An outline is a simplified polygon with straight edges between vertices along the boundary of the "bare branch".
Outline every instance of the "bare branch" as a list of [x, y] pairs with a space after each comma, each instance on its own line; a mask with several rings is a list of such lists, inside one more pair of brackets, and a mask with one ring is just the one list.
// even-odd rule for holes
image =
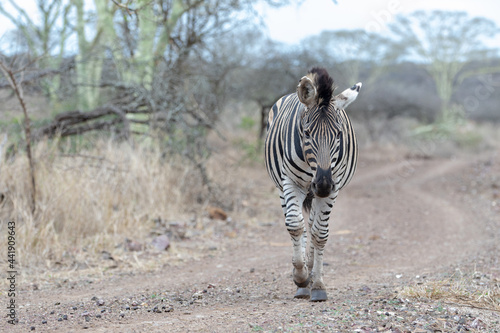
[[132, 16], [132, 13], [137, 14], [137, 9], [134, 9], [130, 8], [128, 4], [129, 3], [127, 0], [127, 4], [123, 5], [125, 4], [120, 3], [115, 0], [112, 0], [113, 3], [120, 8], [125, 9], [129, 16]]
[[7, 79], [15, 93], [17, 97], [22, 110], [24, 115], [24, 128], [26, 140], [27, 157], [28, 157], [30, 173], [31, 183], [31, 211], [34, 215], [36, 207], [36, 187], [35, 176], [34, 163], [32, 155], [31, 140], [31, 127], [30, 120], [25, 102], [23, 97], [23, 93], [22, 86], [17, 81], [13, 71], [4, 64], [3, 58], [0, 58], [0, 69], [3, 73]]
[[[40, 70], [30, 74], [26, 75], [25, 72], [29, 67], [31, 63], [16, 71], [12, 74], [23, 73], [22, 84], [28, 84], [39, 79], [52, 76], [62, 74], [75, 67], [73, 63], [69, 63], [58, 69], [46, 69]], [[0, 82], [0, 90], [12, 86], [8, 78], [6, 77], [7, 82]]]

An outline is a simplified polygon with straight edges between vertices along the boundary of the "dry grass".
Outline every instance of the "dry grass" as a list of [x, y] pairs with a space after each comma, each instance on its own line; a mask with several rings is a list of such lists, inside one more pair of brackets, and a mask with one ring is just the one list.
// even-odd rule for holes
[[[96, 141], [91, 149], [81, 150], [77, 153], [61, 153], [61, 145], [41, 143], [35, 148], [37, 188], [37, 208], [34, 216], [29, 210], [29, 199], [28, 164], [24, 155], [20, 154], [7, 161], [0, 155], [0, 191], [5, 196], [0, 205], [0, 233], [5, 236], [7, 221], [16, 221], [16, 247], [18, 264], [23, 271], [35, 273], [65, 262], [65, 258], [72, 257], [74, 261], [85, 262], [86, 257], [98, 254], [105, 250], [110, 251], [126, 238], [143, 239], [154, 226], [154, 219], [185, 221], [199, 217], [208, 203], [207, 190], [203, 186], [199, 172], [193, 167], [178, 161], [161, 159], [161, 150], [151, 146], [135, 148], [128, 144], [118, 144], [107, 141]], [[231, 202], [239, 201], [245, 194], [241, 184], [235, 195], [223, 190], [225, 184], [231, 182], [230, 164], [215, 163], [209, 173], [211, 177], [218, 179], [217, 194], [218, 200]], [[4, 248], [6, 237], [0, 237], [0, 248]]]
[[461, 274], [461, 276], [453, 276], [449, 278], [437, 281], [428, 281], [418, 284], [404, 287], [400, 293], [401, 296], [421, 300], [430, 300], [458, 306], [464, 306], [482, 309], [487, 309], [495, 311], [500, 311], [500, 280], [489, 277], [478, 272], [468, 274]]

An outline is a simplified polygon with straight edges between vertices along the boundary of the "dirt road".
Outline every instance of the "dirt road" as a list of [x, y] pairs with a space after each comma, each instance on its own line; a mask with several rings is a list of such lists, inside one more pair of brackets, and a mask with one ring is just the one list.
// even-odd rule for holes
[[[264, 331], [413, 332], [455, 331], [465, 329], [500, 333], [500, 312], [491, 307], [462, 304], [455, 299], [411, 299], [411, 291], [434, 281], [450, 281], [475, 274], [473, 281], [495, 289], [500, 282], [499, 246], [500, 234], [498, 187], [500, 183], [499, 153], [486, 154], [479, 158], [431, 159], [414, 159], [403, 155], [383, 160], [365, 151], [353, 181], [339, 196], [333, 215], [325, 257], [324, 279], [330, 299], [322, 304], [293, 299], [295, 288], [291, 278], [291, 245], [281, 217], [279, 201], [262, 167], [262, 179], [255, 179], [254, 186], [256, 211], [266, 211], [262, 218], [257, 213], [257, 222], [245, 228], [239, 228], [237, 218], [230, 222], [214, 222], [232, 230], [234, 237], [216, 239], [217, 246], [198, 257], [148, 273], [118, 274], [108, 270], [99, 278], [87, 279], [76, 271], [68, 283], [41, 286], [36, 291], [29, 285], [21, 286], [18, 311], [19, 323], [15, 328], [20, 331], [103, 332], [246, 332]], [[5, 331], [12, 328], [2, 324], [0, 330]]]

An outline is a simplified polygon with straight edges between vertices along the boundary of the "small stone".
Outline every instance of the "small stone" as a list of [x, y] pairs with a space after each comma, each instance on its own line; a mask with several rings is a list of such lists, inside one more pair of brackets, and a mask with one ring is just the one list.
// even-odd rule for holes
[[143, 249], [143, 245], [140, 243], [136, 241], [128, 239], [125, 239], [125, 248], [129, 251], [140, 251]]
[[101, 314], [98, 314], [94, 317], [99, 318], [103, 317], [102, 316]]
[[255, 268], [251, 268], [250, 271], [250, 273], [254, 273], [255, 272]]
[[161, 235], [156, 237], [152, 240], [152, 244], [157, 250], [162, 251], [163, 251], [168, 249], [170, 245], [170, 241], [167, 235]]
[[124, 313], [120, 313], [119, 317], [120, 316], [122, 318], [126, 315]]
[[47, 324], [47, 320], [42, 320], [42, 324]]
[[363, 286], [358, 290], [365, 293], [370, 293], [371, 291], [371, 287], [370, 289], [369, 287], [365, 285]]
[[68, 320], [68, 317], [65, 313], [62, 318], [64, 319], [62, 320]]
[[102, 299], [98, 299], [100, 300], [97, 300], [96, 304], [99, 306], [103, 306], [105, 303], [106, 302]]
[[475, 329], [482, 329], [484, 328], [484, 324], [483, 323], [479, 318], [475, 318], [471, 324], [470, 326]]
[[58, 321], [62, 322], [60, 321], [63, 321], [62, 317], [60, 317], [59, 316]]
[[101, 258], [104, 260], [114, 260], [114, 259], [111, 254], [107, 251], [103, 250], [101, 253]]
[[210, 219], [219, 219], [224, 221], [227, 220], [228, 216], [226, 212], [222, 209], [218, 207], [208, 206], [207, 209]]
[[75, 306], [72, 307], [73, 310], [77, 310], [77, 307]]
[[90, 320], [90, 316], [86, 316], [85, 319], [86, 322], [89, 322]]
[[35, 329], [35, 326], [31, 326], [30, 329], [32, 331], [36, 330]]

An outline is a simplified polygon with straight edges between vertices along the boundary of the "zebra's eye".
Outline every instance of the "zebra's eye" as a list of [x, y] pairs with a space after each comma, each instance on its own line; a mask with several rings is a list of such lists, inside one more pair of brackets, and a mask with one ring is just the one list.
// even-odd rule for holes
[[305, 131], [304, 129], [304, 134], [305, 138], [309, 139], [310, 137], [310, 132], [307, 128]]

